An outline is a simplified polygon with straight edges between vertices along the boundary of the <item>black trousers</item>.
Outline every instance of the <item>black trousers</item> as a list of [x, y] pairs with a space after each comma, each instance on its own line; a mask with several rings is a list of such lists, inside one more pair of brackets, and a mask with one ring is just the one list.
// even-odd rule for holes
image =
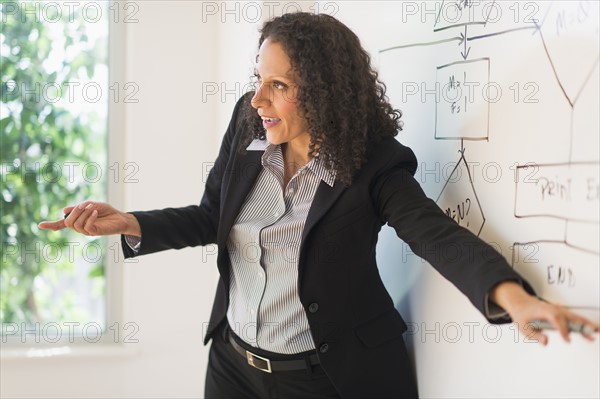
[[[228, 340], [233, 339], [226, 323], [213, 337], [209, 357], [205, 386], [205, 398], [336, 398], [340, 397], [321, 366], [315, 365], [304, 370], [284, 371], [268, 373], [250, 366], [244, 358], [229, 344]], [[302, 358], [306, 355], [282, 355], [250, 347], [242, 342], [236, 341], [241, 345], [256, 354], [271, 359]]]

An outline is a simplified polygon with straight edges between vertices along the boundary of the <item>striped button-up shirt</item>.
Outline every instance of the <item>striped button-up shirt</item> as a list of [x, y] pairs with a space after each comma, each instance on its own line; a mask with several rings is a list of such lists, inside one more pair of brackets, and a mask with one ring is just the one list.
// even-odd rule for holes
[[299, 299], [298, 286], [298, 261], [301, 238], [305, 222], [316, 191], [321, 181], [333, 187], [336, 175], [324, 167], [318, 157], [313, 158], [296, 173], [284, 188], [284, 163], [281, 146], [257, 140], [249, 145], [248, 150], [265, 150], [262, 159], [263, 168], [245, 201], [230, 232], [227, 247], [231, 262], [228, 321], [233, 331], [251, 346], [278, 353], [293, 354], [311, 350], [315, 348], [304, 309]]

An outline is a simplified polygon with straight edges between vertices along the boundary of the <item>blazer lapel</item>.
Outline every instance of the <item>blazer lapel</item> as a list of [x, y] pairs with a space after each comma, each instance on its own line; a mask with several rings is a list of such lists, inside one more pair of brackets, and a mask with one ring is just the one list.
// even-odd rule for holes
[[343, 183], [336, 180], [333, 187], [321, 180], [319, 187], [318, 187], [307, 217], [302, 236], [302, 241], [301, 248], [306, 238], [314, 226], [326, 213], [346, 188]]
[[219, 246], [224, 249], [226, 244], [229, 233], [245, 199], [253, 186], [262, 168], [261, 157], [265, 151], [253, 150], [248, 150], [244, 155], [236, 154], [232, 168], [224, 174], [224, 187], [223, 195], [221, 199], [221, 216], [218, 233], [217, 242]]

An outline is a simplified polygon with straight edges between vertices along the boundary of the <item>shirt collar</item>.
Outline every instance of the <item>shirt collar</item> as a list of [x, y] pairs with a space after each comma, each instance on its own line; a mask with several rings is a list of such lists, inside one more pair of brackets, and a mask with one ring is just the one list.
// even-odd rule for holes
[[330, 186], [333, 187], [335, 182], [336, 172], [328, 169], [325, 167], [324, 163], [321, 158], [318, 156], [311, 159], [307, 165], [308, 168], [323, 181]]
[[246, 149], [248, 151], [264, 151], [271, 144], [266, 140], [254, 139], [248, 146]]
[[[311, 159], [306, 166], [309, 169], [318, 177], [332, 188], [335, 182], [336, 172], [326, 168], [320, 157], [317, 156]], [[271, 158], [276, 148], [280, 147], [280, 145], [273, 145], [266, 140], [254, 139], [245, 150], [252, 151], [266, 151], [262, 158], [263, 164], [266, 162], [272, 163]], [[280, 167], [284, 167], [281, 163]]]

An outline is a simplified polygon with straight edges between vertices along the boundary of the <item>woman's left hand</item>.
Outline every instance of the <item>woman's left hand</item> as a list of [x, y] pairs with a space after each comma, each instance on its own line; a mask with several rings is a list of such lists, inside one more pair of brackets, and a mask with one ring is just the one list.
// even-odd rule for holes
[[519, 329], [528, 339], [535, 340], [543, 345], [547, 345], [548, 338], [543, 329], [536, 328], [535, 321], [547, 321], [557, 330], [566, 342], [570, 342], [569, 331], [569, 324], [574, 323], [582, 327], [581, 332], [586, 339], [593, 341], [594, 337], [585, 331], [593, 331], [598, 333], [600, 326], [584, 317], [574, 313], [564, 307], [543, 301], [529, 294], [523, 289], [521, 285], [513, 281], [506, 281], [496, 286], [491, 292], [490, 299], [508, 312], [513, 321]]

